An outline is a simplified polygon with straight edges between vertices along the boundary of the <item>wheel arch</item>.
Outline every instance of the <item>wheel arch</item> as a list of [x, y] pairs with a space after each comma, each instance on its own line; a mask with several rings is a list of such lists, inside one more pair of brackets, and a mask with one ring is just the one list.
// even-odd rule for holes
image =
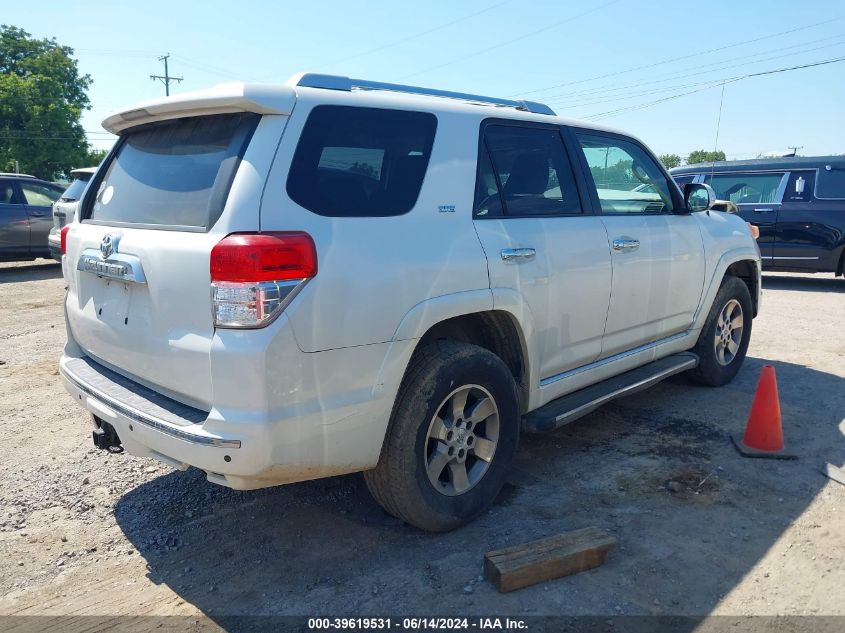
[[723, 280], [726, 275], [734, 275], [742, 278], [743, 274], [755, 279], [754, 286], [749, 286], [755, 317], [760, 307], [760, 285], [761, 263], [759, 252], [756, 248], [748, 247], [732, 249], [723, 253], [714, 268], [710, 278], [710, 282], [704, 294], [693, 323], [693, 329], [698, 331], [702, 328]]
[[523, 303], [512, 299], [499, 302], [497, 292], [485, 290], [469, 291], [433, 298], [416, 305], [403, 319], [397, 329], [393, 340], [417, 339], [414, 351], [436, 340], [452, 340], [474, 344], [489, 350], [501, 358], [513, 375], [520, 395], [520, 409], [524, 412], [527, 405], [532, 368], [530, 361], [530, 315]]
[[753, 311], [753, 316], [756, 317], [759, 309], [760, 279], [758, 272], [756, 262], [749, 260], [739, 260], [729, 265], [722, 277], [729, 275], [739, 278], [745, 283], [749, 290], [751, 296]]

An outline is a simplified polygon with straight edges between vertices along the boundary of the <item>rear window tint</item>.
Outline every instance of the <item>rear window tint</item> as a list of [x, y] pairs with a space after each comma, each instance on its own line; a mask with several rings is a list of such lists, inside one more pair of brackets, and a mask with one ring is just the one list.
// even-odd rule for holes
[[310, 113], [298, 143], [287, 179], [287, 192], [292, 200], [316, 214], [333, 217], [380, 217], [400, 215], [410, 211], [416, 203], [428, 165], [435, 134], [437, 119], [432, 113], [340, 106], [317, 106]]
[[61, 200], [66, 201], [76, 201], [80, 199], [90, 178], [85, 180], [77, 179], [73, 180], [61, 196]]
[[839, 165], [827, 165], [819, 169], [816, 187], [816, 197], [828, 199], [845, 199], [845, 166]]
[[99, 184], [88, 217], [98, 222], [209, 229], [219, 216], [239, 161], [260, 116], [252, 113], [239, 113], [186, 118], [145, 126], [126, 134]]

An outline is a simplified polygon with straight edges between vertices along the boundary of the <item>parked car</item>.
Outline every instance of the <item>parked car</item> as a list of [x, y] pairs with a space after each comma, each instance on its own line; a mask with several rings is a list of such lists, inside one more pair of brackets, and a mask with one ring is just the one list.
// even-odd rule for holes
[[200, 467], [212, 482], [243, 490], [364, 470], [368, 488], [388, 512], [424, 530], [448, 530], [467, 522], [488, 507], [501, 488], [521, 430], [547, 432], [611, 400], [683, 371], [714, 387], [731, 381], [743, 362], [760, 296], [760, 253], [744, 222], [734, 215], [704, 212], [713, 198], [709, 186], [690, 183], [682, 194], [653, 154], [637, 139], [596, 125], [560, 119], [545, 105], [305, 73], [278, 87], [232, 84], [141, 104], [105, 119], [104, 127], [121, 138], [91, 181], [74, 222], [64, 227], [68, 338], [59, 368], [72, 398], [92, 413], [95, 445], [154, 458], [179, 469]]
[[73, 221], [77, 207], [85, 188], [96, 170], [96, 166], [88, 168], [80, 168], [71, 170], [71, 182], [58, 199], [53, 205], [53, 225], [48, 234], [48, 246], [51, 256], [58, 261], [61, 262], [60, 232], [62, 227], [66, 224]]
[[61, 186], [24, 174], [0, 173], [0, 261], [32, 260], [41, 257], [48, 257], [47, 237], [51, 224], [51, 209], [53, 202], [59, 198], [63, 190]]
[[821, 272], [843, 275], [845, 266], [845, 156], [793, 157], [710, 163], [677, 168], [670, 171], [679, 185], [688, 182], [711, 184], [718, 198], [733, 202], [744, 219], [759, 228], [759, 240], [764, 270], [773, 270], [816, 273]]

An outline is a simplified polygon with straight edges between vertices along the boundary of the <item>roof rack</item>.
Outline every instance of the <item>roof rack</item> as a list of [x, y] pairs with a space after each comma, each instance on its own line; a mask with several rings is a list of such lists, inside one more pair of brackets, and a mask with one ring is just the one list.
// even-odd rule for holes
[[519, 110], [535, 113], [554, 116], [555, 112], [547, 105], [531, 101], [515, 100], [448, 91], [405, 85], [357, 79], [353, 79], [348, 77], [313, 73], [306, 73], [301, 75], [296, 83], [297, 86], [347, 91], [357, 90], [380, 90], [441, 97], [515, 108]]

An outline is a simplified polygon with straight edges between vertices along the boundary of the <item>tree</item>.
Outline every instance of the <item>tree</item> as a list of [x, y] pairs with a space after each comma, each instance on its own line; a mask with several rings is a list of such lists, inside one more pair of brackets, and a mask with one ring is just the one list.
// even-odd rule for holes
[[669, 169], [680, 166], [681, 162], [680, 156], [676, 154], [664, 154], [659, 156], [659, 159], [667, 169]]
[[86, 92], [92, 81], [89, 75], [81, 75], [76, 60], [71, 57], [73, 49], [58, 44], [55, 39], [34, 39], [25, 31], [14, 26], [0, 25], [0, 170], [9, 170], [17, 160], [22, 171], [49, 180], [68, 172], [71, 167], [88, 166], [90, 149], [80, 120], [83, 111], [91, 108]]
[[720, 150], [716, 151], [696, 150], [691, 152], [687, 158], [687, 164], [694, 164], [727, 160], [724, 152]]
[[103, 149], [99, 149], [89, 148], [83, 165], [79, 166], [91, 167], [95, 167], [99, 165], [108, 153], [108, 150]]

